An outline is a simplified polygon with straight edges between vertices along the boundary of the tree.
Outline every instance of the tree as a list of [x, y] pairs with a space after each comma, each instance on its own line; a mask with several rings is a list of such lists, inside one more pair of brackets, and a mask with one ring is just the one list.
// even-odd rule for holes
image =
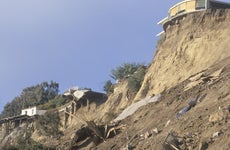
[[59, 107], [71, 101], [71, 99], [62, 98], [64, 97], [61, 95], [57, 95], [55, 98], [50, 100], [46, 103], [39, 105], [38, 106], [39, 109], [46, 110]]
[[12, 102], [6, 104], [0, 116], [2, 118], [18, 115], [21, 113], [21, 109], [27, 108], [29, 107], [36, 106], [44, 104], [58, 96], [59, 88], [59, 84], [53, 81], [49, 82], [51, 83], [45, 82], [43, 82], [34, 86], [28, 87], [22, 90], [21, 95], [16, 97], [12, 100]]

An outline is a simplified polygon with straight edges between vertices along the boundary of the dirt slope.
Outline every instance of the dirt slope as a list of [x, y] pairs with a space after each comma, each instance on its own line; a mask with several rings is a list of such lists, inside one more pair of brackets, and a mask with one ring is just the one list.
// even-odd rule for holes
[[[186, 91], [186, 86], [192, 82], [191, 79], [197, 75], [192, 76], [178, 85], [163, 92], [161, 101], [157, 103], [152, 103], [146, 106], [142, 107], [131, 116], [123, 120], [121, 123], [127, 125], [125, 129], [119, 134], [113, 138], [108, 140], [97, 147], [99, 150], [108, 149], [120, 149], [129, 147], [135, 149], [155, 149], [159, 150], [164, 149], [163, 144], [166, 137], [171, 132], [182, 138], [179, 139], [178, 149], [191, 150], [201, 150], [203, 145], [203, 150], [207, 149], [212, 150], [225, 150], [230, 149], [230, 94], [230, 57], [225, 59], [206, 70], [202, 72], [204, 79], [211, 79], [209, 80], [205, 80], [187, 90]], [[176, 117], [177, 113], [188, 105], [189, 100], [197, 96], [199, 96], [197, 104], [184, 114], [178, 119]], [[216, 77], [211, 78], [216, 71], [221, 72]], [[159, 133], [155, 133], [156, 128]]]
[[[161, 102], [154, 103], [141, 107], [132, 115], [121, 121], [127, 127], [115, 136], [98, 145], [95, 149], [103, 150], [108, 149], [160, 149], [171, 149], [164, 145], [164, 142], [168, 134], [177, 135], [180, 137], [175, 145], [177, 149], [191, 150], [196, 149], [202, 150], [207, 149], [230, 149], [230, 144], [229, 140], [230, 134], [229, 110], [230, 90], [229, 86], [230, 84], [230, 53], [229, 51], [230, 31], [229, 27], [230, 23], [230, 10], [207, 10], [209, 11], [191, 14], [177, 21], [166, 29], [166, 37], [159, 45], [153, 61], [148, 70], [140, 90], [134, 99], [129, 99], [128, 90], [125, 81], [116, 85], [116, 89], [114, 93], [110, 95], [106, 103], [95, 111], [98, 116], [100, 121], [104, 122], [113, 119], [126, 107], [139, 100], [146, 97], [161, 93], [162, 97]], [[190, 100], [197, 96], [199, 97], [197, 104], [184, 114], [178, 120], [176, 117], [177, 113], [187, 107]], [[90, 149], [86, 145], [83, 149]]]
[[[128, 127], [115, 137], [106, 141], [97, 147], [99, 149], [169, 149], [171, 148], [163, 148], [163, 144], [169, 132], [177, 135], [183, 138], [178, 138], [180, 143], [176, 145], [178, 149], [197, 149], [201, 150], [208, 149], [230, 149], [230, 124], [229, 120], [230, 116], [229, 112], [230, 98], [230, 60], [229, 37], [230, 31], [229, 27], [230, 23], [230, 10], [207, 10], [209, 11], [191, 14], [177, 20], [170, 26], [166, 30], [166, 37], [158, 46], [154, 59], [148, 70], [141, 88], [134, 101], [156, 94], [162, 93], [162, 100], [157, 103], [153, 103], [146, 106], [142, 107], [131, 116], [121, 121]], [[193, 107], [180, 118], [176, 119], [176, 114], [188, 106], [189, 100], [196, 98], [194, 97], [199, 96], [197, 104]], [[160, 133], [155, 133], [156, 129]]]
[[166, 36], [164, 40], [159, 44], [153, 61], [150, 67], [142, 85], [141, 89], [137, 95], [135, 99], [139, 99], [149, 95], [158, 94], [164, 90], [172, 87], [185, 80], [191, 75], [201, 71], [222, 60], [230, 55], [229, 49], [229, 45], [230, 37], [229, 38], [230, 31], [229, 27], [230, 23], [230, 10], [207, 10], [209, 11], [191, 14], [179, 20], [177, 20], [170, 26], [166, 30]]

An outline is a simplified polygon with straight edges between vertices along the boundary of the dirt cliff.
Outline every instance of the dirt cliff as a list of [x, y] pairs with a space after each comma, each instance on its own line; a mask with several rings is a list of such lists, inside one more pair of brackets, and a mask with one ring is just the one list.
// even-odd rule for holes
[[141, 88], [139, 92], [136, 97], [136, 100], [146, 96], [159, 93], [174, 86], [188, 78], [190, 76], [205, 69], [229, 56], [230, 56], [229, 47], [230, 36], [229, 38], [230, 30], [229, 31], [230, 20], [230, 10], [207, 10], [207, 11], [190, 14], [172, 22], [166, 29], [166, 34], [164, 38], [160, 40], [155, 56], [152, 63], [149, 68]]
[[[209, 10], [202, 12], [193, 13], [175, 20], [166, 28], [166, 34], [164, 38], [160, 40], [153, 61], [149, 67], [141, 88], [132, 103], [146, 97], [151, 97], [157, 94], [161, 94], [163, 98], [158, 102], [149, 104], [140, 108], [132, 115], [121, 121], [121, 124], [126, 124], [126, 128], [118, 135], [97, 146], [97, 149], [160, 149], [174, 150], [177, 149], [190, 150], [195, 149], [199, 150], [214, 149], [219, 149], [226, 150], [230, 148], [229, 138], [230, 134], [229, 130], [230, 108], [230, 90], [229, 86], [230, 78], [230, 60], [229, 37], [230, 31], [228, 27], [230, 24], [230, 10]], [[196, 98], [196, 104], [191, 105], [191, 102]], [[115, 99], [109, 99], [109, 101], [115, 101]]]
[[[97, 146], [98, 150], [109, 149], [115, 150], [120, 149], [133, 149], [174, 150], [228, 150], [230, 147], [230, 143], [229, 139], [230, 135], [230, 92], [229, 88], [230, 82], [230, 56], [205, 70], [194, 75], [173, 87], [161, 93], [161, 99], [157, 102], [149, 104], [140, 108], [132, 115], [119, 122], [126, 125], [126, 128], [124, 129], [116, 136]], [[190, 102], [196, 100], [196, 103], [192, 105], [190, 109], [186, 109], [192, 104]]]

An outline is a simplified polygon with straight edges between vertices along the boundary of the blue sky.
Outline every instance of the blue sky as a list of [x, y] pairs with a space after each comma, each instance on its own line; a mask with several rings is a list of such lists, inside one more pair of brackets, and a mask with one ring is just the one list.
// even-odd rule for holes
[[61, 92], [73, 86], [88, 87], [96, 91], [102, 91], [105, 81], [111, 78], [109, 76], [112, 69], [126, 62], [150, 63], [153, 58], [154, 52], [156, 48], [157, 38], [154, 36], [162, 30], [156, 23], [167, 15], [168, 8], [177, 2], [176, 0], [166, 1], [142, 0], [22, 0], [18, 1], [9, 0], [5, 1], [0, 1], [0, 112], [3, 106], [21, 93], [22, 89], [46, 81], [52, 80], [59, 83]]

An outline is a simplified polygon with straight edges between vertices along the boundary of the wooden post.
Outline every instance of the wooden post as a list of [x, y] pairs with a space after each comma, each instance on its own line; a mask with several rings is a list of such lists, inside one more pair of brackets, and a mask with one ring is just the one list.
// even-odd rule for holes
[[67, 124], [68, 118], [67, 110], [68, 110], [66, 106], [64, 113], [65, 113], [64, 116], [64, 125], [66, 128]]
[[73, 105], [74, 109], [74, 115], [76, 113], [77, 105], [78, 104], [74, 101], [73, 100], [74, 107]]
[[87, 108], [88, 112], [90, 108], [89, 104], [90, 105], [89, 99], [87, 99]]

